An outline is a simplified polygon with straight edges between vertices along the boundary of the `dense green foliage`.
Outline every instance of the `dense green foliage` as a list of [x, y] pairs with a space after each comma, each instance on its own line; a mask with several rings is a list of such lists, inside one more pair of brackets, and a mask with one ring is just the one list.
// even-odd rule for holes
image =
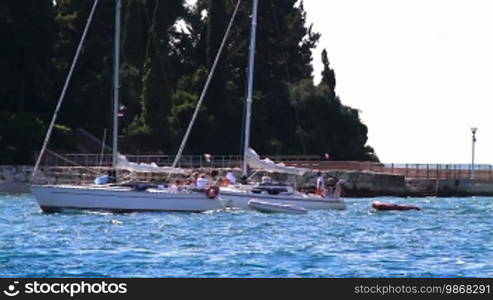
[[[172, 154], [176, 152], [195, 107], [235, 6], [236, 0], [200, 0], [192, 7], [183, 0], [124, 0], [122, 23], [121, 105], [123, 115], [120, 119], [120, 145], [124, 152], [157, 152]], [[335, 73], [330, 67], [326, 51], [322, 53], [323, 70], [321, 83], [313, 84], [312, 52], [320, 36], [307, 24], [303, 5], [296, 0], [260, 1], [255, 72], [251, 144], [260, 154], [329, 154], [335, 160], [378, 160], [373, 149], [367, 145], [367, 127], [359, 120], [358, 110], [343, 105], [335, 92], [336, 84]], [[34, 151], [39, 149], [93, 2], [89, 0], [1, 0], [0, 5], [0, 32], [7, 42], [1, 44], [0, 61], [0, 117], [0, 163], [30, 162]], [[114, 14], [114, 1], [106, 0], [99, 3], [80, 58], [65, 98], [50, 147], [63, 150], [73, 150], [73, 128], [82, 127], [100, 138], [105, 128], [111, 129]], [[186, 153], [240, 154], [242, 146], [243, 119], [250, 26], [250, 1], [243, 2], [186, 148]]]

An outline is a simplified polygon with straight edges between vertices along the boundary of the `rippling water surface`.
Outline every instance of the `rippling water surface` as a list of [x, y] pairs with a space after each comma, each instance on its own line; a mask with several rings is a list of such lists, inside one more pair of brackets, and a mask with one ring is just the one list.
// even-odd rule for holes
[[[311, 211], [306, 215], [264, 214], [252, 211], [230, 211], [195, 214], [175, 213], [146, 213], [124, 214], [98, 213], [42, 214], [32, 195], [0, 195], [0, 277], [266, 277], [493, 277], [493, 198], [395, 198], [347, 199], [348, 209], [344, 211]], [[422, 211], [376, 212], [370, 207], [373, 200], [411, 204], [423, 207]]]

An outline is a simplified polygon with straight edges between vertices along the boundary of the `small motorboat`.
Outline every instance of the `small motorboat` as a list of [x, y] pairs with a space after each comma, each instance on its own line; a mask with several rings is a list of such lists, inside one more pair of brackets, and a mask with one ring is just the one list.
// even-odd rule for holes
[[400, 211], [407, 210], [421, 210], [420, 208], [416, 206], [410, 205], [401, 204], [387, 203], [377, 201], [373, 201], [375, 202], [372, 202], [372, 207], [377, 210], [383, 211], [396, 210]]
[[271, 202], [252, 199], [248, 201], [247, 205], [252, 208], [260, 212], [269, 213], [277, 213], [298, 214], [306, 214], [307, 210], [302, 207], [294, 205]]

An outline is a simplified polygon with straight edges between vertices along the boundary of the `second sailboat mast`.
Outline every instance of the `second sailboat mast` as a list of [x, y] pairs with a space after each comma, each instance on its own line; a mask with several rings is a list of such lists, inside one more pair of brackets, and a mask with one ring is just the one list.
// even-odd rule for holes
[[243, 156], [243, 176], [248, 176], [248, 171], [247, 154], [249, 150], [250, 145], [251, 109], [253, 97], [253, 84], [254, 68], [255, 58], [256, 38], [257, 16], [258, 4], [258, 0], [253, 0], [252, 15], [251, 33], [249, 54], [248, 77], [248, 84], [246, 104], [245, 121], [244, 151]]

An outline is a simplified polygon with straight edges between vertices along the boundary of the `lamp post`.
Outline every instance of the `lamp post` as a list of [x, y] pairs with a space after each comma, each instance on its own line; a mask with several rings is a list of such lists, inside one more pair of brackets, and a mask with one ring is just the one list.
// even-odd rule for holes
[[473, 180], [475, 179], [475, 167], [474, 163], [475, 155], [475, 148], [476, 136], [475, 136], [478, 129], [477, 127], [473, 127], [471, 128], [472, 136], [472, 157], [471, 170], [470, 179]]

